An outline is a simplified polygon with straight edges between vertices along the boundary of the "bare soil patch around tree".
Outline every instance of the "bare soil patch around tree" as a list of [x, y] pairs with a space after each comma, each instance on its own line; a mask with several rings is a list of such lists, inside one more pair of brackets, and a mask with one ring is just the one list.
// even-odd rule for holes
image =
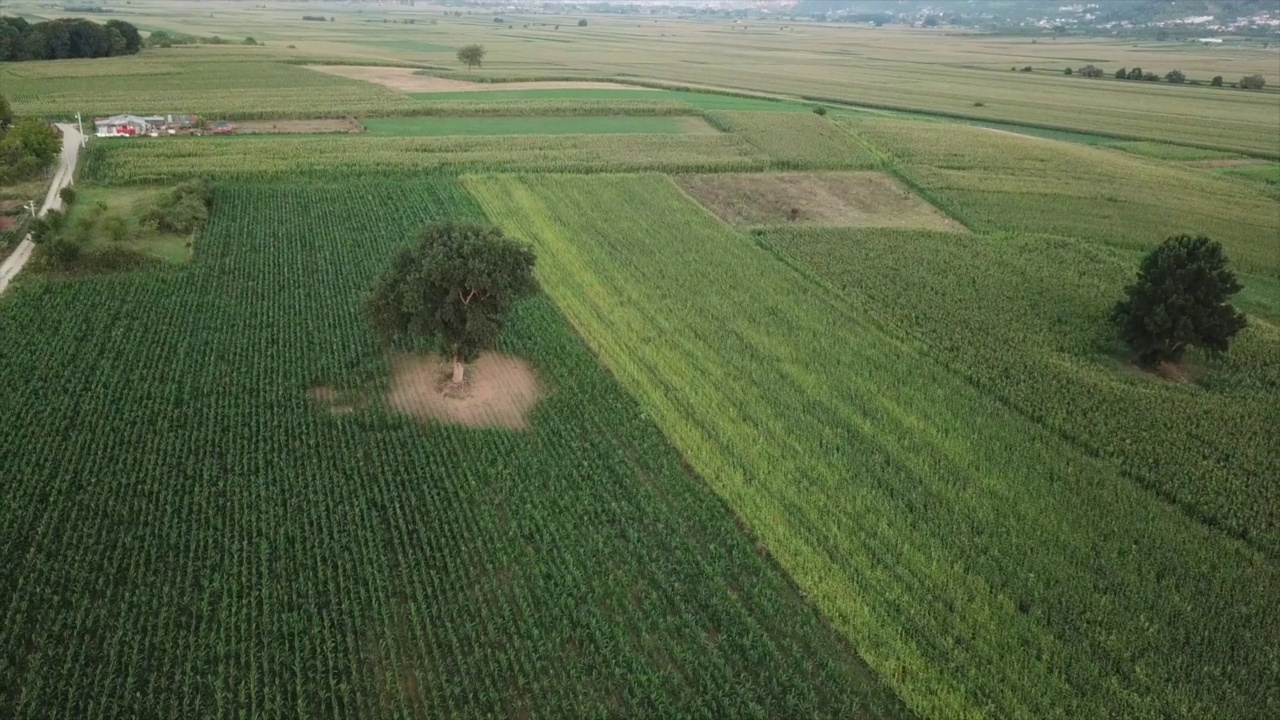
[[737, 227], [796, 225], [827, 227], [877, 227], [943, 230], [966, 232], [964, 227], [887, 175], [875, 172], [835, 172], [684, 175], [675, 180], [691, 195], [724, 221]]
[[363, 126], [353, 118], [340, 119], [273, 120], [259, 121], [242, 121], [234, 123], [236, 134], [308, 134], [331, 133], [356, 133], [363, 132]]
[[529, 426], [529, 414], [543, 394], [533, 369], [521, 359], [496, 353], [486, 353], [468, 366], [464, 383], [460, 387], [451, 382], [452, 362], [435, 355], [422, 356], [400, 355], [392, 358], [393, 382], [386, 396], [387, 405], [392, 410], [426, 421], [434, 420], [474, 427], [497, 427], [525, 431]]
[[452, 382], [452, 361], [437, 355], [396, 355], [391, 358], [392, 382], [380, 399], [377, 393], [345, 392], [324, 384], [313, 384], [307, 391], [308, 398], [334, 415], [344, 415], [373, 406], [380, 407], [426, 422], [435, 421], [478, 428], [502, 428], [526, 431], [530, 426], [529, 415], [545, 392], [531, 367], [522, 359], [496, 353], [486, 353], [467, 366], [465, 380], [461, 385]]
[[399, 92], [410, 93], [455, 92], [472, 92], [545, 89], [624, 89], [642, 92], [651, 89], [624, 84], [598, 81], [539, 81], [517, 82], [472, 82], [440, 78], [426, 75], [418, 75], [414, 68], [364, 66], [320, 65], [305, 66], [316, 71], [377, 84]]

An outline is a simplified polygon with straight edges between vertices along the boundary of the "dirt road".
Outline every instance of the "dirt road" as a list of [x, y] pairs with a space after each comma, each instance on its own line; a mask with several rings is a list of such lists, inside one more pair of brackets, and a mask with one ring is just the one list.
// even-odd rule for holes
[[[42, 216], [50, 210], [61, 210], [63, 204], [58, 191], [72, 183], [82, 136], [74, 125], [58, 123], [57, 127], [63, 132], [63, 144], [58, 169], [38, 215]], [[4, 293], [10, 281], [22, 270], [35, 248], [29, 233], [9, 257], [0, 264], [0, 293]]]

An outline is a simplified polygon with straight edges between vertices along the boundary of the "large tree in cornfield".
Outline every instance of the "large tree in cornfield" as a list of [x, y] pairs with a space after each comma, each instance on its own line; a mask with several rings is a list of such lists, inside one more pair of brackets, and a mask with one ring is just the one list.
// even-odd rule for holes
[[1136, 282], [1125, 288], [1125, 297], [1114, 308], [1112, 318], [1120, 327], [1125, 341], [1134, 351], [1140, 364], [1151, 366], [1163, 362], [1178, 363], [1188, 348], [1197, 347], [1215, 352], [1226, 352], [1233, 337], [1246, 325], [1245, 316], [1226, 301], [1243, 288], [1227, 266], [1227, 259], [1220, 243], [1207, 238], [1182, 235], [1169, 238], [1147, 255], [1141, 264]]
[[429, 226], [413, 245], [400, 251], [365, 303], [365, 312], [383, 342], [390, 345], [398, 339], [413, 342], [425, 340], [438, 341], [453, 362], [453, 384], [464, 382], [465, 364], [477, 358], [482, 350], [493, 347], [515, 302], [538, 291], [533, 272], [535, 257], [531, 250], [492, 227], [465, 223], [442, 223]]

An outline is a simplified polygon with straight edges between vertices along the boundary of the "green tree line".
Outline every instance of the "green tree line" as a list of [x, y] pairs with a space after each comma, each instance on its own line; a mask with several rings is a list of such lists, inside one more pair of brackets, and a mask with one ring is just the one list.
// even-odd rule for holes
[[103, 25], [81, 18], [60, 19], [31, 23], [20, 17], [0, 17], [0, 61], [53, 60], [71, 58], [92, 58], [136, 54], [143, 45], [138, 28], [127, 22], [112, 19]]

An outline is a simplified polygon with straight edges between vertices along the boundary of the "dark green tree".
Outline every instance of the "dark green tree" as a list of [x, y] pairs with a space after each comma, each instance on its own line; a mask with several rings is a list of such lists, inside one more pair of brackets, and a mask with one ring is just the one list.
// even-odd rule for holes
[[495, 227], [462, 223], [442, 223], [429, 226], [413, 246], [401, 250], [365, 302], [365, 312], [383, 343], [390, 345], [397, 339], [438, 341], [453, 363], [452, 381], [457, 385], [464, 381], [465, 364], [477, 358], [480, 352], [494, 345], [515, 302], [538, 291], [533, 272], [535, 256], [527, 246], [505, 236]]
[[586, 27], [588, 26], [588, 22], [586, 19], [582, 19], [578, 21], [577, 25], [580, 27]]
[[143, 47], [143, 40], [137, 28], [130, 23], [119, 20], [109, 20], [106, 24], [106, 28], [113, 28], [117, 30], [123, 38], [125, 42], [125, 50], [126, 54], [135, 54]]
[[1262, 89], [1266, 83], [1265, 79], [1262, 75], [1254, 74], [1255, 75], [1244, 76], [1239, 83], [1239, 87], [1246, 89]]
[[457, 53], [457, 59], [462, 63], [467, 65], [468, 69], [480, 66], [486, 53], [482, 45], [472, 44], [460, 48]]
[[1168, 72], [1165, 77], [1169, 83], [1180, 84], [1186, 82], [1186, 75], [1179, 70], [1175, 69]]
[[1210, 85], [1214, 87], [1222, 87], [1224, 83], [1224, 80], [1222, 76], [1216, 76], [1211, 80]]
[[1144, 74], [1140, 67], [1135, 67], [1128, 72], [1127, 79], [1132, 80], [1139, 80], [1143, 78]]
[[1114, 77], [1117, 79], [1126, 79], [1128, 76], [1128, 71], [1124, 68], [1120, 68], [1115, 72]]
[[1113, 308], [1112, 319], [1120, 328], [1125, 341], [1133, 349], [1140, 364], [1151, 366], [1161, 362], [1179, 362], [1188, 348], [1198, 347], [1214, 352], [1226, 352], [1233, 337], [1246, 325], [1246, 317], [1226, 301], [1243, 288], [1227, 266], [1227, 259], [1220, 244], [1205, 237], [1181, 235], [1169, 238], [1147, 255], [1141, 264], [1136, 282], [1125, 288], [1125, 297]]

